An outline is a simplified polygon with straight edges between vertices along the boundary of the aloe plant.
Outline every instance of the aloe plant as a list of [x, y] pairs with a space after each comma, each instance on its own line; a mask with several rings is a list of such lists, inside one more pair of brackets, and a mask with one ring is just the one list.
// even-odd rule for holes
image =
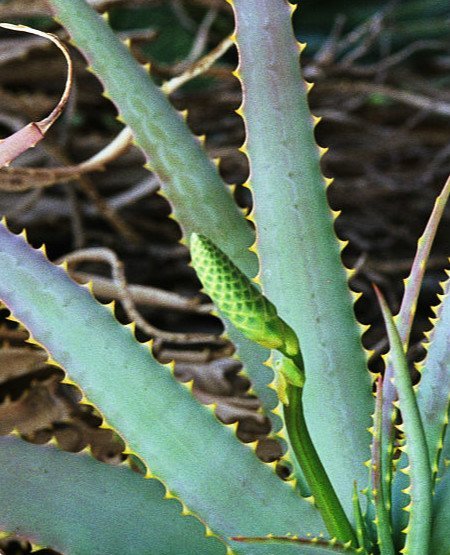
[[[15, 435], [0, 438], [0, 529], [70, 553], [223, 554], [340, 553], [434, 555], [450, 555], [450, 485], [446, 462], [450, 449], [447, 419], [450, 384], [448, 280], [445, 284], [419, 385], [412, 387], [405, 354], [423, 273], [439, 220], [450, 191], [449, 179], [436, 204], [419, 245], [399, 315], [393, 318], [382, 296], [378, 293], [390, 343], [385, 381], [378, 377], [375, 401], [361, 336], [365, 329], [355, 320], [348, 272], [341, 260], [342, 243], [334, 233], [335, 214], [328, 208], [326, 190], [330, 182], [320, 172], [321, 150], [314, 141], [315, 118], [309, 112], [307, 97], [310, 86], [302, 80], [298, 56], [304, 46], [296, 42], [291, 27], [292, 6], [284, 0], [234, 0], [233, 5], [240, 62], [236, 74], [243, 84], [244, 102], [238, 110], [245, 122], [246, 140], [241, 150], [248, 155], [254, 208], [247, 222], [199, 140], [190, 132], [185, 121], [100, 16], [83, 0], [49, 0], [55, 15], [83, 53], [148, 160], [148, 166], [158, 175], [192, 252], [192, 261], [205, 290], [216, 304], [265, 409], [272, 419], [273, 433], [285, 446], [284, 462], [293, 470], [288, 480], [280, 480], [273, 465], [258, 460], [254, 445], [243, 445], [235, 436], [235, 425], [225, 426], [215, 418], [214, 407], [203, 406], [192, 396], [190, 385], [176, 382], [172, 365], [162, 365], [152, 356], [152, 345], [136, 341], [132, 326], [122, 326], [115, 320], [113, 306], [98, 303], [89, 290], [72, 282], [64, 267], [50, 264], [43, 249], [32, 249], [24, 234], [13, 235], [4, 220], [0, 226], [0, 299], [30, 332], [30, 341], [40, 345], [66, 373], [64, 381], [80, 387], [83, 403], [94, 406], [103, 418], [103, 427], [114, 429], [123, 439], [128, 460], [118, 469], [94, 461], [88, 450], [78, 454], [63, 453], [56, 445], [31, 446]], [[394, 423], [398, 409], [402, 417], [401, 460], [396, 463]], [[135, 475], [127, 464], [140, 459], [146, 477]]]

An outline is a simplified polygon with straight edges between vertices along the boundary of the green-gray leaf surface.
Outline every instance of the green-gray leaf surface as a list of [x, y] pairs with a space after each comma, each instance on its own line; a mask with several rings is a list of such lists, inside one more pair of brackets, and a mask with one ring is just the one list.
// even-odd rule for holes
[[[237, 207], [214, 166], [200, 147], [198, 139], [191, 134], [186, 124], [146, 73], [99, 15], [83, 0], [50, 0], [53, 10], [88, 60], [95, 73], [103, 83], [108, 94], [119, 110], [121, 116], [131, 128], [138, 144], [142, 149], [162, 182], [164, 192], [171, 204], [177, 219], [187, 237], [194, 231], [209, 237], [250, 277], [254, 277], [258, 268], [256, 256], [247, 250], [254, 240], [254, 234]], [[240, 357], [253, 383], [254, 389], [276, 429], [280, 428], [279, 419], [269, 412], [276, 404], [273, 391], [266, 387], [273, 377], [271, 372], [260, 363], [269, 357], [269, 351], [252, 343], [236, 330], [228, 330], [232, 339], [237, 344]]]
[[[450, 457], [450, 435], [447, 427], [450, 391], [450, 282], [448, 278], [444, 285], [444, 296], [436, 312], [437, 319], [434, 328], [431, 332], [427, 355], [423, 362], [423, 371], [418, 389], [417, 400], [425, 426], [430, 460], [434, 474], [437, 474], [439, 463], [439, 457], [442, 453], [444, 459]], [[444, 440], [444, 431], [446, 435]]]
[[147, 71], [139, 64], [106, 23], [84, 0], [51, 0], [50, 3], [57, 17], [67, 29], [76, 45], [81, 49], [92, 69], [103, 83], [106, 93], [117, 106], [121, 116], [132, 130], [137, 143], [145, 153], [152, 168], [161, 180], [163, 189], [173, 207], [176, 217], [188, 238], [194, 231], [208, 236], [226, 252], [244, 272], [255, 273], [256, 258], [247, 251], [252, 242], [253, 234], [226, 187], [215, 166], [207, 157], [198, 139], [192, 134], [183, 118], [171, 105], [165, 94], [154, 84]]
[[409, 518], [404, 549], [404, 553], [412, 555], [422, 555], [428, 552], [432, 515], [432, 482], [431, 469], [425, 432], [412, 383], [403, 344], [386, 301], [377, 288], [375, 288], [382, 312], [388, 334], [390, 349], [390, 357], [394, 371], [394, 383], [397, 390], [406, 439], [406, 450], [408, 457], [408, 473], [410, 481], [409, 490], [410, 501], [409, 508]]
[[[139, 454], [155, 474], [166, 482], [170, 490], [177, 495], [217, 533], [225, 537], [236, 535], [254, 536], [295, 533], [303, 535], [324, 532], [324, 526], [317, 510], [279, 479], [271, 469], [258, 460], [252, 449], [241, 444], [230, 430], [219, 423], [211, 411], [197, 402], [187, 388], [177, 382], [168, 368], [161, 365], [151, 355], [148, 346], [138, 343], [129, 330], [118, 324], [109, 310], [95, 301], [87, 290], [72, 282], [62, 268], [52, 265], [41, 252], [33, 249], [21, 238], [0, 225], [0, 297], [39, 342], [43, 344], [53, 357], [82, 388], [88, 400], [96, 405], [106, 417], [109, 424], [121, 434], [132, 450]], [[249, 551], [243, 545], [241, 551]]]
[[298, 58], [299, 50], [292, 31], [289, 4], [281, 0], [234, 0], [233, 5], [237, 21], [236, 34], [240, 57], [239, 73], [243, 83], [244, 97], [243, 109], [247, 131], [247, 145], [251, 167], [250, 182], [254, 197], [257, 232], [257, 247], [261, 262], [261, 280], [264, 292], [276, 306], [279, 314], [294, 330], [299, 338], [306, 369], [305, 414], [313, 441], [334, 486], [348, 515], [352, 515], [352, 493], [354, 479], [360, 484], [367, 483], [367, 470], [363, 464], [369, 457], [371, 415], [374, 407], [370, 379], [354, 313], [345, 270], [340, 259], [339, 245], [333, 230], [333, 218], [327, 203], [324, 179], [320, 173], [319, 151], [314, 139], [313, 123], [307, 102], [306, 87], [301, 75]]
[[433, 507], [434, 511], [431, 538], [430, 554], [435, 555], [449, 555], [450, 551], [450, 536], [449, 532], [450, 528], [450, 472], [446, 472], [442, 480], [437, 484], [436, 491], [433, 501]]
[[58, 549], [68, 555], [141, 555], [148, 553], [155, 555], [172, 555], [176, 553], [187, 553], [207, 555], [225, 555], [226, 547], [216, 538], [206, 538], [203, 525], [193, 517], [180, 515], [181, 507], [178, 501], [163, 499], [165, 490], [162, 484], [156, 480], [147, 480], [126, 466], [116, 467], [97, 461], [89, 455], [66, 453], [52, 446], [37, 446], [12, 436], [0, 438], [0, 531], [11, 532], [39, 544]]

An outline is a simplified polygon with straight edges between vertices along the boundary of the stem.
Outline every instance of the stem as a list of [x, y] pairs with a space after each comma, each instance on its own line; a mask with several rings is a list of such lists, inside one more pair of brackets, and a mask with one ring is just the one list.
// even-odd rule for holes
[[350, 541], [355, 548], [358, 544], [354, 531], [344, 511], [322, 464], [310, 437], [304, 416], [302, 398], [303, 388], [299, 388], [289, 384], [287, 390], [289, 405], [284, 405], [284, 415], [286, 426], [293, 451], [304, 473], [307, 482], [314, 497], [315, 502], [322, 516], [328, 531], [332, 536], [345, 543]]

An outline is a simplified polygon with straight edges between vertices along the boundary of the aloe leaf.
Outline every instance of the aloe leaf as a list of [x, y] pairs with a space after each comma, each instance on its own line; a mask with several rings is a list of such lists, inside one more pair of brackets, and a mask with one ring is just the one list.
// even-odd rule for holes
[[[433, 209], [423, 233], [419, 239], [417, 249], [409, 276], [405, 281], [405, 289], [399, 313], [395, 318], [396, 325], [405, 348], [407, 347], [418, 299], [432, 246], [437, 230], [450, 194], [450, 178], [448, 178], [435, 202]], [[391, 444], [394, 435], [395, 408], [393, 404], [396, 398], [396, 391], [391, 379], [393, 375], [392, 365], [388, 359], [385, 372], [383, 403], [383, 457], [386, 462], [392, 457]], [[440, 425], [439, 420], [442, 416], [442, 395], [447, 395], [444, 388], [435, 388], [440, 379], [435, 377], [432, 370], [425, 372], [418, 386], [418, 395], [417, 400], [423, 419], [432, 418], [427, 412], [427, 406], [434, 402], [430, 395], [438, 394], [436, 402], [441, 408], [441, 412], [436, 415], [435, 424], [430, 429], [426, 426], [427, 442], [434, 441], [428, 434], [435, 434]], [[404, 473], [396, 472], [392, 487], [393, 511], [395, 530], [395, 534], [398, 538], [400, 530], [406, 525], [407, 516], [402, 509], [408, 502], [408, 498], [402, 491], [407, 487], [407, 479]], [[443, 351], [439, 356], [436, 349], [442, 349], [442, 341], [446, 340], [441, 338], [433, 349], [434, 357], [445, 356]], [[433, 468], [435, 464], [436, 450], [430, 447], [430, 461]], [[406, 457], [402, 456], [398, 464], [397, 469], [404, 468], [407, 464]], [[436, 363], [431, 363], [431, 368], [437, 369]], [[424, 382], [424, 393], [419, 392]], [[445, 325], [439, 333], [444, 334]], [[438, 374], [443, 371], [439, 366]], [[385, 487], [389, 487], [388, 482]]]
[[248, 339], [224, 318], [225, 325], [228, 335], [237, 348], [239, 358], [244, 365], [244, 373], [247, 374], [251, 382], [251, 388], [260, 400], [266, 415], [270, 420], [272, 425], [272, 431], [277, 432], [282, 426], [282, 421], [280, 417], [273, 412], [276, 408], [278, 404], [278, 398], [276, 392], [271, 388], [267, 386], [274, 381], [274, 371], [265, 364], [270, 355], [270, 351]]
[[448, 278], [445, 283], [441, 284], [443, 288], [443, 295], [439, 295], [441, 301], [439, 306], [435, 308], [436, 316], [435, 325], [429, 336], [429, 340], [426, 357], [423, 361], [423, 371], [417, 394], [417, 399], [425, 427], [428, 446], [430, 463], [432, 467], [433, 477], [435, 481], [439, 467], [439, 460], [442, 450], [442, 461], [450, 456], [450, 438], [448, 432], [443, 436], [447, 429], [450, 392], [450, 344], [449, 340], [450, 318], [450, 282]]
[[[396, 326], [404, 344], [408, 343], [417, 303], [433, 242], [450, 194], [450, 176], [435, 201], [433, 209], [423, 233], [419, 239], [417, 249], [411, 270], [409, 276], [405, 280], [405, 288], [400, 310], [395, 319]], [[388, 387], [386, 382], [384, 395]]]
[[[333, 215], [327, 204], [325, 181], [319, 167], [319, 149], [314, 140], [313, 120], [307, 104], [307, 87], [302, 78], [298, 61], [299, 47], [292, 32], [289, 3], [279, 0], [236, 0], [232, 2], [236, 19], [236, 38], [241, 63], [236, 73], [243, 83], [244, 103], [238, 113], [243, 114], [248, 138], [241, 149], [248, 152], [251, 172], [250, 183], [254, 198], [257, 233], [257, 249], [261, 264], [260, 275], [263, 291], [277, 307], [279, 314], [296, 332], [302, 346], [307, 377], [305, 389], [305, 413], [312, 438], [329, 476], [347, 512], [351, 517], [353, 480], [366, 483], [367, 471], [362, 463], [369, 458], [370, 436], [367, 431], [373, 409], [370, 379], [355, 317], [345, 269], [340, 261], [340, 246], [333, 229]], [[337, 438], [346, 437], [339, 449], [335, 448]]]
[[178, 496], [219, 535], [226, 537], [233, 535], [260, 535], [272, 532], [284, 535], [290, 532], [302, 534], [324, 532], [324, 526], [317, 509], [299, 497], [289, 485], [281, 481], [272, 470], [258, 459], [252, 449], [240, 443], [230, 429], [218, 422], [212, 410], [199, 404], [192, 395], [190, 390], [175, 380], [170, 369], [156, 362], [146, 345], [138, 343], [129, 329], [119, 325], [109, 310], [93, 299], [88, 291], [73, 282], [61, 267], [53, 266], [41, 252], [31, 248], [22, 237], [13, 234], [0, 224], [0, 297], [13, 313], [29, 330], [35, 341], [43, 344], [52, 357], [83, 390], [85, 402], [93, 403], [106, 418], [105, 425], [116, 429], [126, 442], [128, 451], [137, 453], [156, 476], [164, 481], [172, 495]]
[[354, 485], [353, 497], [352, 499], [353, 503], [355, 519], [355, 528], [361, 555], [368, 555], [371, 551], [371, 544], [364, 517], [363, 515], [359, 498], [359, 494], [356, 481]]
[[195, 231], [207, 235], [227, 253], [242, 270], [251, 274], [255, 272], [255, 259], [247, 250], [252, 241], [252, 232], [219, 175], [216, 167], [207, 157], [198, 138], [192, 134], [182, 116], [171, 105], [165, 94], [154, 84], [148, 73], [133, 57], [125, 45], [121, 43], [107, 23], [83, 0], [50, 0], [55, 16], [65, 27], [90, 64], [91, 68], [103, 83], [105, 93], [116, 105], [122, 118], [132, 130], [136, 141], [148, 158], [149, 164], [161, 180], [163, 189], [174, 208], [174, 214], [187, 236]]
[[408, 473], [410, 480], [408, 491], [410, 498], [410, 504], [408, 508], [410, 515], [409, 521], [406, 531], [406, 538], [404, 552], [410, 555], [422, 555], [428, 552], [429, 546], [432, 509], [432, 478], [425, 432], [412, 384], [407, 361], [402, 341], [386, 302], [379, 290], [375, 288], [387, 330], [390, 346], [390, 356], [394, 370], [394, 378], [401, 409], [406, 440], [406, 447], [401, 448], [407, 453], [409, 467], [403, 470]]
[[[380, 376], [377, 383], [376, 398], [374, 418], [372, 449], [371, 467], [372, 497], [375, 506], [376, 516], [375, 520], [377, 532], [379, 549], [381, 555], [395, 555], [390, 522], [391, 521], [389, 502], [389, 498], [385, 499], [385, 492], [383, 485], [386, 481], [388, 477], [383, 461], [381, 448], [382, 442], [382, 415], [383, 393], [383, 381]], [[391, 467], [391, 461], [389, 458], [386, 463]]]
[[[194, 231], [211, 238], [249, 277], [254, 277], [258, 269], [256, 257], [248, 249], [254, 240], [253, 232], [234, 202], [213, 163], [209, 161], [198, 139], [192, 135], [181, 115], [176, 112], [165, 96], [152, 81], [146, 71], [140, 66], [102, 18], [83, 0], [48, 0], [54, 12], [88, 60], [92, 69], [103, 83], [108, 97], [116, 104], [121, 117], [132, 130], [136, 141], [148, 158], [150, 166], [161, 179], [164, 193], [172, 205], [176, 218], [187, 237]], [[251, 342], [228, 324], [227, 329], [231, 338], [238, 348], [239, 355], [253, 384], [253, 389], [260, 399], [275, 429], [280, 429], [280, 420], [270, 412], [276, 405], [275, 393], [266, 386], [273, 380], [273, 373], [261, 364], [271, 355], [269, 351]]]
[[450, 505], [450, 474], [448, 471], [436, 485], [436, 492], [433, 501], [433, 518], [430, 549], [429, 553], [433, 555], [448, 555], [450, 552], [450, 513], [449, 509]]
[[331, 553], [341, 553], [346, 554], [357, 553], [361, 554], [361, 551], [346, 544], [332, 540], [325, 540], [321, 538], [305, 538], [294, 536], [289, 536], [285, 537], [272, 535], [265, 537], [246, 537], [232, 538], [237, 541], [245, 543], [270, 546], [271, 550], [269, 553], [274, 555], [280, 552], [276, 549], [283, 545], [292, 548], [285, 553], [294, 553], [308, 555], [328, 555]]
[[15, 437], [0, 437], [0, 530], [13, 532], [20, 537], [29, 539], [36, 543], [57, 549], [67, 554], [86, 555], [114, 555], [151, 553], [155, 555], [170, 555], [174, 553], [201, 553], [205, 555], [225, 555], [226, 547], [216, 538], [206, 538], [203, 525], [191, 516], [185, 517], [180, 514], [181, 506], [177, 501], [164, 500], [165, 488], [156, 480], [146, 480], [127, 466], [115, 467], [99, 462], [89, 455], [66, 453], [52, 446], [35, 446]]

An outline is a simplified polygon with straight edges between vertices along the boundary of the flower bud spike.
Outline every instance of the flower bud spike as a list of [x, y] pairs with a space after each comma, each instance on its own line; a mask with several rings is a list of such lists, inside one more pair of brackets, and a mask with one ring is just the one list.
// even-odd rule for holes
[[250, 339], [265, 347], [278, 350], [289, 357], [295, 357], [299, 352], [299, 343], [294, 331], [278, 315], [275, 307], [232, 262], [218, 247], [205, 237], [194, 233], [191, 237], [191, 247], [192, 263], [205, 290], [220, 310], [233, 324], [237, 328]]

